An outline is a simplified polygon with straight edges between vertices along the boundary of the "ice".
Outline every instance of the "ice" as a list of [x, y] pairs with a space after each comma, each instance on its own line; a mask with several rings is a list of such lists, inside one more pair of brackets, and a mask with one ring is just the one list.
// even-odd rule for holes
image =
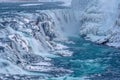
[[27, 6], [33, 6], [42, 5], [44, 4], [41, 3], [37, 4], [25, 4], [19, 5], [24, 7]]
[[[0, 18], [1, 19], [0, 23], [4, 26], [5, 26], [5, 29], [1, 30], [1, 35], [5, 35], [0, 37], [2, 38], [5, 37], [9, 39], [10, 39], [10, 41], [9, 43], [5, 42], [6, 44], [5, 48], [5, 52], [2, 54], [0, 55], [4, 56], [3, 59], [10, 61], [10, 64], [14, 66], [15, 65], [21, 69], [22, 70], [28, 72], [30, 71], [31, 73], [29, 74], [34, 74], [34, 72], [47, 72], [45, 73], [54, 72], [60, 72], [58, 75], [62, 73], [63, 72], [65, 72], [65, 74], [69, 73], [73, 72], [72, 71], [62, 68], [58, 68], [53, 65], [50, 58], [62, 56], [72, 56], [73, 52], [69, 51], [67, 46], [64, 45], [57, 42], [58, 41], [62, 42], [65, 38], [67, 39], [64, 34], [60, 33], [62, 31], [61, 29], [61, 25], [56, 23], [61, 23], [58, 21], [58, 22], [54, 20], [58, 20], [57, 15], [58, 17], [60, 12], [62, 23], [67, 24], [66, 25], [65, 28], [67, 32], [64, 32], [64, 33], [70, 32], [69, 35], [72, 34], [72, 30], [69, 32], [69, 30], [67, 28], [68, 25], [73, 25], [69, 27], [71, 28], [70, 29], [75, 29], [71, 27], [75, 25], [70, 24], [70, 21], [75, 21], [73, 23], [76, 21], [72, 20], [73, 17], [70, 17], [70, 15], [74, 15], [74, 13], [71, 13], [71, 10], [65, 10], [65, 12], [64, 11], [60, 10], [44, 10], [40, 11], [37, 11], [33, 13], [25, 12], [16, 12], [12, 13], [8, 16], [9, 13], [7, 13], [3, 14]], [[66, 12], [69, 11], [69, 15], [66, 15], [65, 13]], [[71, 18], [71, 20], [67, 23], [67, 19], [68, 20]], [[8, 69], [11, 74], [12, 74], [12, 71]], [[66, 21], [65, 23], [64, 23], [65, 19]], [[3, 47], [3, 44], [2, 45]], [[21, 72], [22, 74], [22, 71]], [[7, 75], [7, 72], [6, 73]]]
[[63, 45], [59, 43], [58, 43], [55, 48], [56, 49], [60, 50], [65, 49], [69, 48], [68, 47]]
[[[9, 74], [7, 73], [13, 74], [13, 70], [15, 74], [20, 73], [26, 73], [31, 72], [29, 73], [34, 74], [36, 72], [41, 73], [39, 72], [52, 73], [57, 73], [56, 76], [65, 75], [61, 73], [69, 74], [73, 72], [72, 71], [68, 69], [64, 69], [63, 67], [56, 67], [52, 62], [52, 58], [73, 56], [73, 52], [69, 50], [69, 46], [65, 46], [64, 42], [68, 44], [74, 44], [74, 42], [70, 42], [68, 39], [69, 37], [78, 36], [80, 35], [86, 39], [99, 44], [102, 44], [115, 47], [120, 48], [120, 36], [119, 38], [120, 33], [119, 10], [118, 5], [119, 7], [119, 1], [115, 0], [110, 0], [112, 1], [106, 0], [57, 0], [38, 0], [41, 2], [65, 2], [62, 4], [58, 6], [71, 6], [68, 8], [59, 9], [43, 10], [37, 10], [29, 12], [25, 11], [18, 11], [22, 9], [23, 8], [19, 7], [17, 12], [17, 10], [13, 12], [3, 13], [1, 11], [0, 22], [0, 38], [2, 38], [7, 39], [4, 43], [1, 40], [0, 43], [1, 52], [3, 48], [4, 50], [0, 54], [3, 59], [3, 62], [1, 59], [0, 65], [1, 67], [7, 65], [6, 63], [10, 64], [9, 65], [8, 67], [1, 69], [1, 73], [4, 73]], [[26, 7], [34, 6], [43, 5], [41, 4], [32, 4], [26, 3], [19, 6]], [[90, 45], [88, 44], [83, 44], [84, 47]], [[8, 38], [11, 41], [7, 41]], [[10, 68], [14, 68], [11, 71]], [[94, 66], [98, 66], [97, 64]]]
[[71, 1], [73, 0], [39, 0], [37, 1], [44, 2], [62, 2], [65, 3], [61, 5], [63, 6], [70, 6], [71, 5]]
[[19, 67], [14, 64], [13, 64], [10, 62], [6, 60], [2, 59], [0, 59], [0, 73], [5, 74], [9, 74], [7, 73], [12, 74], [29, 74], [27, 73], [29, 72], [25, 71]]
[[[119, 39], [120, 39], [118, 36], [119, 32], [118, 31], [116, 35], [116, 29], [120, 29], [117, 27], [115, 27], [119, 25], [118, 14], [119, 16], [119, 8], [118, 10], [119, 5], [119, 1], [115, 0], [111, 0], [110, 2], [107, 0], [99, 0], [97, 1], [93, 1], [93, 3], [91, 5], [89, 4], [90, 7], [87, 8], [85, 12], [84, 10], [84, 12], [81, 19], [80, 34], [87, 39], [100, 44], [107, 44], [111, 43], [110, 44], [115, 46], [115, 45], [114, 43], [119, 43]], [[118, 47], [118, 45], [116, 45], [116, 47]], [[117, 38], [117, 42], [116, 40]], [[111, 42], [115, 42], [113, 43]]]
[[107, 43], [106, 45], [113, 47], [120, 48], [120, 43], [119, 42], [115, 42], [113, 43]]
[[97, 36], [90, 34], [88, 35], [87, 35], [85, 39], [89, 40], [93, 42], [99, 43], [100, 44], [104, 44], [106, 42], [107, 44], [107, 39], [108, 41], [109, 36]]

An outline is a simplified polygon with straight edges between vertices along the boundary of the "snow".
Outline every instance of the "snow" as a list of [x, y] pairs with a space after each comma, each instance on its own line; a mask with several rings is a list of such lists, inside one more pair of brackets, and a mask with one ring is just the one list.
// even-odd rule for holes
[[[60, 5], [62, 6], [70, 6], [72, 1], [73, 0], [0, 0], [0, 2], [61, 2], [64, 3]], [[19, 6], [26, 6], [24, 7], [28, 6], [32, 6], [43, 5], [41, 4], [23, 4]]]
[[113, 47], [120, 48], [120, 42], [115, 42], [117, 43], [107, 43], [106, 45]]
[[80, 27], [80, 35], [82, 35], [86, 38], [85, 39], [101, 44], [105, 42], [105, 44], [110, 46], [114, 45], [113, 46], [118, 48], [119, 43], [118, 45], [115, 44], [120, 42], [119, 41], [120, 39], [118, 36], [119, 34], [119, 31], [116, 32], [116, 29], [119, 30], [118, 25], [119, 27], [119, 7], [118, 9], [120, 2], [116, 0], [110, 0], [112, 1], [106, 0], [96, 0], [96, 2], [94, 2], [94, 4], [89, 5], [89, 6], [84, 12], [82, 15], [81, 19], [82, 25]]
[[[44, 58], [47, 58], [50, 62], [51, 60], [47, 57], [54, 58], [52, 57], [65, 56], [72, 56], [73, 52], [69, 51], [69, 47], [57, 42], [58, 41], [62, 42], [63, 41], [67, 43], [74, 44], [74, 42], [70, 42], [66, 39], [70, 36], [82, 35], [86, 39], [97, 43], [115, 47], [120, 48], [120, 39], [119, 34], [120, 36], [120, 30], [119, 25], [120, 27], [118, 5], [119, 4], [117, 0], [110, 0], [112, 1], [106, 0], [73, 0], [71, 4], [71, 0], [38, 0], [41, 2], [56, 2], [60, 1], [65, 3], [61, 5], [71, 6], [69, 5], [72, 4], [71, 9], [45, 10], [38, 10], [36, 13], [20, 12], [11, 13], [10, 15], [15, 15], [11, 17], [5, 15], [0, 17], [0, 20], [1, 26], [3, 22], [8, 22], [5, 27], [7, 27], [6, 28], [0, 31], [1, 33], [0, 32], [1, 37], [6, 37], [10, 39], [11, 40], [10, 45], [8, 45], [10, 48], [5, 47], [7, 50], [4, 55], [4, 56], [9, 57], [6, 59], [10, 60], [14, 60], [12, 64], [12, 62], [7, 62], [10, 66], [1, 70], [0, 69], [1, 72], [10, 73], [12, 74], [14, 70], [16, 75], [17, 71], [18, 70], [23, 73], [24, 72], [23, 67], [24, 67], [26, 67], [27, 71], [40, 71], [47, 72], [55, 70], [53, 71], [66, 71], [70, 73], [71, 71], [61, 68], [52, 67], [54, 66]], [[37, 66], [33, 66], [31, 62], [29, 66], [27, 63], [26, 65], [24, 61], [26, 61], [23, 57], [24, 55], [28, 55], [31, 54], [33, 58], [34, 55], [39, 56], [43, 58], [38, 62], [33, 63]], [[25, 4], [19, 5], [24, 7], [29, 6], [34, 6], [41, 5], [43, 4], [27, 4], [29, 3]], [[19, 60], [21, 61], [21, 65], [22, 67], [14, 66], [18, 59]], [[84, 44], [84, 46], [90, 45], [88, 44]], [[11, 71], [10, 68], [14, 68]], [[32, 61], [32, 58], [28, 58], [31, 59]]]
[[41, 2], [62, 2], [65, 3], [61, 5], [65, 6], [70, 6], [72, 1], [73, 0], [38, 0]]
[[69, 47], [63, 45], [63, 44], [58, 43], [55, 48], [55, 49], [59, 50], [66, 49]]
[[88, 34], [85, 39], [89, 40], [93, 42], [95, 42], [101, 44], [105, 42], [109, 36], [97, 36], [90, 34]]
[[30, 1], [28, 2], [33, 1], [39, 1], [37, 0], [0, 0], [0, 2], [27, 2]]
[[41, 3], [37, 3], [39, 4], [21, 4], [20, 6], [26, 7], [27, 6], [33, 6], [44, 5]]
[[[0, 73], [4, 74], [2, 73], [7, 74], [7, 73], [12, 74], [27, 74], [29, 73], [25, 71], [19, 67], [14, 64], [13, 64], [10, 62], [6, 60], [2, 59], [0, 59]], [[4, 65], [3, 66], [3, 64], [4, 64]], [[5, 65], [7, 66], [4, 66]]]
[[9, 35], [9, 38], [15, 42], [19, 44], [17, 45], [19, 45], [28, 52], [29, 51], [28, 44], [27, 40], [22, 39], [20, 35], [12, 34], [14, 35]]

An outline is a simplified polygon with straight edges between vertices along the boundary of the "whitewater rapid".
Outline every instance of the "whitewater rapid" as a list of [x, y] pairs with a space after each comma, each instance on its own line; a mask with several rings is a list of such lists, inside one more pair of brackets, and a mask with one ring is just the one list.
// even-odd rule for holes
[[[110, 48], [103, 46], [99, 46], [88, 41], [83, 40], [80, 36], [88, 40], [101, 44], [118, 47], [119, 48], [119, 25], [118, 12], [117, 14], [118, 8], [118, 4], [116, 0], [112, 0], [109, 4], [107, 0], [80, 0], [74, 0], [69, 2], [71, 2], [71, 6], [61, 4], [61, 2], [45, 3], [40, 4], [42, 5], [36, 5], [36, 3], [31, 4], [27, 3], [1, 3], [0, 22], [0, 52], [1, 50], [0, 57], [0, 67], [1, 79], [7, 77], [7, 78], [11, 76], [14, 80], [16, 77], [25, 79], [26, 78], [37, 78], [41, 80], [52, 78], [58, 79], [76, 79], [76, 80], [88, 78], [87, 74], [96, 74], [102, 72], [107, 69], [109, 64], [109, 60], [112, 60], [110, 55], [113, 55], [113, 53], [117, 53], [116, 50], [110, 51], [114, 48]], [[108, 60], [107, 64], [104, 63], [104, 60]], [[109, 67], [114, 67], [111, 63]], [[95, 50], [97, 46], [98, 50]], [[106, 54], [110, 54], [107, 57]], [[104, 59], [100, 58], [104, 56]], [[115, 23], [116, 27], [113, 26]], [[103, 64], [100, 62], [103, 61]], [[101, 9], [101, 5], [103, 5], [102, 7]], [[79, 64], [75, 63], [78, 62]], [[72, 39], [69, 38], [72, 37]]]

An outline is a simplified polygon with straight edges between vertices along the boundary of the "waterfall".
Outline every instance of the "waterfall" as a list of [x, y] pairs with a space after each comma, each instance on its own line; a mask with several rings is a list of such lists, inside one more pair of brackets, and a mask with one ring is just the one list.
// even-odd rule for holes
[[[119, 3], [117, 3], [117, 0], [111, 0], [110, 2], [107, 0], [61, 0], [47, 0], [48, 2], [47, 9], [49, 6], [51, 1], [56, 2], [56, 1], [60, 2], [60, 1], [65, 3], [67, 5], [63, 5], [63, 3], [58, 4], [54, 3], [51, 4], [58, 5], [59, 7], [63, 6], [63, 7], [59, 9], [55, 8], [42, 10], [38, 10], [40, 5], [35, 5], [31, 4], [28, 6], [34, 6], [34, 9], [30, 8], [34, 11], [29, 10], [25, 11], [21, 9], [27, 5], [23, 6], [20, 6], [23, 3], [20, 3], [19, 7], [16, 4], [17, 8], [17, 9], [13, 10], [12, 12], [10, 8], [5, 7], [5, 10], [10, 10], [8, 11], [4, 11], [4, 7], [2, 7], [3, 13], [1, 10], [0, 15], [0, 67], [1, 68], [0, 73], [11, 74], [13, 70], [15, 74], [19, 73], [18, 74], [22, 73], [25, 75], [42, 75], [39, 73], [45, 73], [49, 74], [44, 76], [50, 77], [47, 75], [58, 73], [56, 76], [63, 76], [66, 74], [70, 74], [74, 71], [67, 69], [62, 66], [63, 67], [58, 67], [54, 66], [54, 63], [53, 58], [65, 57], [72, 56], [73, 52], [68, 49], [70, 48], [63, 43], [69, 43], [74, 44], [74, 42], [70, 42], [68, 38], [71, 37], [75, 36], [79, 37], [81, 36], [88, 40], [90, 40], [97, 43], [112, 46], [119, 48], [120, 37], [118, 36], [120, 35], [119, 28], [120, 24], [119, 15]], [[92, 43], [88, 43], [88, 44], [83, 45], [84, 47], [91, 44]], [[78, 44], [76, 48], [79, 48]]]
[[[61, 68], [57, 69], [53, 65], [51, 62], [51, 59], [47, 57], [56, 57], [56, 53], [57, 55], [66, 56], [71, 56], [72, 54], [72, 52], [68, 50], [65, 50], [67, 47], [62, 44], [55, 42], [57, 41], [61, 41], [63, 40], [68, 42], [70, 42], [66, 39], [71, 36], [75, 36], [79, 35], [81, 15], [86, 8], [88, 4], [89, 3], [85, 3], [84, 8], [79, 6], [79, 4], [83, 4], [77, 0], [74, 1], [76, 2], [72, 1], [72, 6], [69, 8], [60, 9], [46, 10], [37, 10], [33, 12], [25, 12], [23, 11], [19, 12], [15, 11], [7, 12], [7, 11], [2, 13], [1, 11], [0, 16], [0, 24], [1, 28], [0, 33], [1, 36], [0, 37], [2, 40], [0, 43], [3, 43], [4, 41], [4, 47], [3, 44], [1, 45], [5, 50], [4, 54], [0, 54], [3, 55], [0, 57], [11, 62], [11, 64], [13, 64], [19, 66], [23, 71], [25, 70], [33, 72], [35, 71], [38, 72], [49, 72], [53, 70], [53, 67], [55, 70], [53, 71], [58, 71], [62, 69], [64, 73], [64, 71], [68, 73], [71, 73], [71, 71], [64, 69]], [[78, 5], [76, 6], [79, 8], [74, 7], [77, 1]], [[55, 54], [52, 54], [49, 52], [53, 52], [54, 50], [55, 52]], [[36, 58], [38, 55], [38, 60], [36, 60]], [[43, 62], [46, 64], [45, 66], [43, 63]], [[33, 66], [33, 64], [35, 65], [37, 66]], [[6, 69], [5, 69], [6, 71], [8, 70]], [[9, 69], [8, 72], [10, 71]], [[16, 72], [17, 74], [17, 69]], [[47, 67], [47, 71], [46, 69]]]

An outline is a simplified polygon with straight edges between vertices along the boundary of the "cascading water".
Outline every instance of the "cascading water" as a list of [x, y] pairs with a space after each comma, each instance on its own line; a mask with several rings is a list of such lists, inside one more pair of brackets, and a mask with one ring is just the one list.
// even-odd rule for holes
[[[50, 2], [51, 0], [47, 3], [48, 2], [40, 2], [41, 5], [37, 5], [39, 4], [35, 2], [33, 3], [0, 3], [0, 12], [0, 67], [0, 79], [3, 80], [112, 80], [117, 79], [119, 80], [119, 65], [119, 55], [120, 50], [112, 48], [106, 46], [100, 45], [95, 44], [89, 41], [87, 41], [80, 37], [79, 34], [85, 37], [87, 36], [88, 37], [90, 33], [94, 34], [96, 30], [95, 26], [95, 24], [100, 25], [96, 23], [103, 19], [98, 16], [100, 16], [104, 14], [98, 11], [91, 11], [91, 7], [89, 6], [93, 6], [92, 10], [97, 9], [93, 7], [98, 5], [96, 4], [101, 3], [95, 0], [72, 0], [71, 5], [70, 7], [64, 5], [60, 2]], [[95, 29], [93, 32], [89, 31], [90, 30], [88, 25], [84, 26], [88, 21], [88, 24], [95, 23], [93, 27], [92, 29]], [[98, 15], [93, 19], [95, 15], [91, 15], [93, 13]], [[112, 8], [108, 5], [107, 7], [108, 7]], [[105, 8], [106, 8], [106, 6], [102, 6]], [[102, 3], [105, 3], [104, 0]], [[109, 13], [109, 10], [108, 12], [105, 13]], [[114, 1], [111, 4], [115, 1], [111, 0]], [[89, 15], [90, 12], [90, 16]]]

